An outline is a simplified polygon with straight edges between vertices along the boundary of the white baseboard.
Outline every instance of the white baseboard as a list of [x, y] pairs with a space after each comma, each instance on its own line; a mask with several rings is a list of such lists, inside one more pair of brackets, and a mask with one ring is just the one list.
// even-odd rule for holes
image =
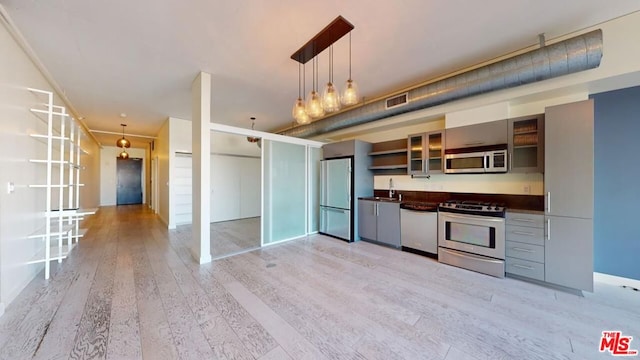
[[619, 286], [624, 286], [633, 287], [640, 290], [640, 280], [633, 279], [622, 277], [606, 274], [594, 272], [594, 281], [600, 282], [612, 285]]

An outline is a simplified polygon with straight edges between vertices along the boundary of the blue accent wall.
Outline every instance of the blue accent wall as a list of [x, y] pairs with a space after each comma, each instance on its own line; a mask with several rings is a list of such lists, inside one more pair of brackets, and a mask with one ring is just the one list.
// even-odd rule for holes
[[594, 268], [596, 272], [640, 280], [640, 87], [635, 87], [591, 95], [595, 104], [595, 177], [594, 182]]

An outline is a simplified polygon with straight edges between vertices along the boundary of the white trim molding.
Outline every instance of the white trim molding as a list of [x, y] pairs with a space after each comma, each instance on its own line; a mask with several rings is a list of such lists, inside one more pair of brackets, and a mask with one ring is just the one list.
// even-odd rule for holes
[[594, 281], [608, 284], [618, 286], [623, 286], [632, 287], [640, 290], [640, 280], [633, 279], [622, 277], [606, 274], [602, 273], [594, 272]]
[[210, 123], [210, 130], [220, 132], [246, 136], [259, 137], [265, 140], [269, 140], [300, 145], [307, 145], [313, 147], [321, 147], [325, 143], [317, 141], [287, 136], [271, 133], [248, 129], [240, 128], [217, 123]]

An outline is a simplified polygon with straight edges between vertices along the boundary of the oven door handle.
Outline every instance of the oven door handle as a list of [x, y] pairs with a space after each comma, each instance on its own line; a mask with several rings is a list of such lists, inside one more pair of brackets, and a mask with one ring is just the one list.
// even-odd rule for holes
[[[459, 215], [448, 213], [444, 215], [446, 218], [450, 218], [464, 220], [473, 220], [477, 221], [479, 220], [483, 221], [498, 222], [504, 222], [504, 218], [498, 218], [487, 216], [470, 217], [470, 216]], [[481, 219], [478, 218], [481, 217]]]

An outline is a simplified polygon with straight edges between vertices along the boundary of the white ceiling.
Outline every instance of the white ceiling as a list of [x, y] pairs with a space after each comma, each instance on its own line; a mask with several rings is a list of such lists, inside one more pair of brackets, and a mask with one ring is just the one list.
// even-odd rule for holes
[[[298, 65], [289, 56], [340, 14], [356, 26], [352, 35], [353, 77], [358, 83], [363, 96], [373, 97], [538, 43], [537, 34], [544, 33], [551, 39], [640, 9], [638, 0], [496, 0], [474, 1], [450, 0], [329, 0], [319, 1], [285, 0], [247, 0], [225, 1], [201, 0], [122, 0], [100, 1], [72, 0], [0, 0], [3, 6], [40, 59], [91, 129], [121, 132], [119, 113], [127, 113], [127, 133], [156, 135], [168, 116], [191, 119], [191, 82], [201, 70], [212, 74], [212, 121], [242, 127], [251, 127], [250, 116], [256, 116], [255, 129], [268, 131], [291, 125], [291, 108], [298, 93]], [[335, 82], [341, 87], [348, 76], [348, 36], [334, 45]], [[328, 64], [326, 51], [320, 55], [319, 88], [327, 81]], [[116, 137], [96, 135], [104, 145], [112, 145]], [[307, 92], [311, 83], [311, 67], [307, 66]]]

